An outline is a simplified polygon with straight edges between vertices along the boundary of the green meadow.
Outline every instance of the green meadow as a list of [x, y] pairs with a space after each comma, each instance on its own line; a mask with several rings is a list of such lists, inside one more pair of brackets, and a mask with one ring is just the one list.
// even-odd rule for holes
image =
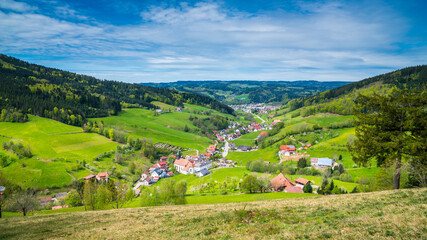
[[[141, 109], [125, 109], [117, 116], [112, 116], [104, 118], [94, 118], [89, 120], [94, 121], [103, 121], [106, 126], [115, 128], [126, 132], [130, 135], [139, 138], [144, 138], [151, 139], [155, 142], [161, 142], [189, 149], [205, 150], [207, 146], [213, 143], [212, 139], [195, 134], [198, 130], [189, 119], [190, 114], [196, 115], [188, 112], [168, 112], [155, 116], [154, 115], [153, 111]], [[190, 130], [189, 132], [184, 132], [184, 128], [187, 125]], [[204, 107], [194, 107], [197, 109]]]
[[[44, 118], [34, 116], [30, 116], [30, 121], [25, 123], [18, 123], [0, 122], [0, 134], [12, 138], [0, 137], [0, 142], [3, 142], [12, 140], [30, 146], [34, 155], [32, 159], [18, 159], [15, 155], [15, 161], [10, 163], [6, 168], [2, 168], [2, 172], [12, 181], [19, 185], [26, 187], [38, 186], [38, 188], [57, 187], [70, 184], [74, 179], [79, 178], [88, 174], [89, 170], [77, 170], [80, 163], [83, 160], [89, 163], [99, 154], [116, 149], [118, 144], [100, 135], [93, 133], [83, 133], [81, 128], [70, 126], [59, 122]], [[2, 149], [1, 151], [14, 157], [14, 155]]]

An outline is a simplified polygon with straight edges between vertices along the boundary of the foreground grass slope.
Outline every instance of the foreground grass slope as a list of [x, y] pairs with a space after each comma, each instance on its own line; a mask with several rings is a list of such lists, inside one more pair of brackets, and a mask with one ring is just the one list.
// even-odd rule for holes
[[33, 239], [146, 239], [156, 235], [166, 239], [302, 239], [380, 239], [384, 238], [403, 239], [425, 239], [427, 235], [427, 189], [412, 189], [347, 195], [333, 195], [322, 197], [272, 200], [247, 203], [233, 203], [210, 205], [169, 206], [89, 212], [65, 213], [50, 215], [0, 219], [1, 232], [0, 238]]

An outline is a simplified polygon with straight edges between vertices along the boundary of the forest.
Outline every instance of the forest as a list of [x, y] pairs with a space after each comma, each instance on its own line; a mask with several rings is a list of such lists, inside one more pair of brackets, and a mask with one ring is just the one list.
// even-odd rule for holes
[[347, 82], [329, 82], [307, 81], [249, 81], [237, 80], [235, 81], [181, 81], [166, 83], [141, 83], [141, 85], [157, 87], [164, 87], [185, 92], [201, 94], [211, 97], [219, 101], [229, 104], [238, 104], [261, 103], [279, 102], [286, 103], [290, 100], [301, 97], [305, 97], [322, 92], [326, 90], [342, 86], [349, 83]]
[[[233, 109], [209, 97], [190, 93], [183, 93], [165, 88], [159, 88], [115, 81], [101, 80], [88, 76], [28, 63], [15, 58], [0, 54], [0, 111], [14, 109], [15, 114], [31, 114], [56, 120], [70, 125], [81, 126], [85, 123], [87, 118], [96, 117], [103, 117], [111, 115], [117, 115], [121, 110], [123, 105], [127, 107], [135, 107], [151, 109], [158, 108], [150, 102], [158, 101], [173, 105], [182, 107], [185, 102], [205, 106], [226, 113], [233, 114]], [[1, 121], [22, 121], [20, 118], [9, 117]]]

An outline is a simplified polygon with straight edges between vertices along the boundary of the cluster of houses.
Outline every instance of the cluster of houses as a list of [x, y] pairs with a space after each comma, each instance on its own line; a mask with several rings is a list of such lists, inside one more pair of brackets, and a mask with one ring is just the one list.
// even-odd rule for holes
[[67, 208], [70, 206], [66, 205], [60, 205], [62, 199], [63, 201], [67, 196], [68, 193], [66, 192], [62, 192], [54, 195], [54, 197], [49, 196], [40, 198], [40, 203], [42, 206], [46, 206], [48, 204], [53, 204], [57, 206], [52, 206], [52, 210], [55, 210], [63, 208]]
[[195, 174], [200, 177], [210, 174], [209, 170], [212, 166], [212, 161], [207, 158], [206, 154], [201, 154], [199, 155], [195, 155], [189, 156], [189, 155], [184, 158], [180, 158], [176, 160], [175, 159], [174, 166], [176, 171], [186, 175], [189, 174]]
[[266, 114], [270, 112], [274, 111], [280, 108], [280, 106], [276, 106], [266, 105], [262, 103], [257, 103], [259, 104], [253, 104], [235, 105], [231, 105], [232, 108], [237, 111], [238, 110], [248, 113], [250, 113], [254, 111], [252, 110], [256, 110], [261, 114]]
[[[281, 172], [280, 174], [270, 180], [270, 182], [275, 191], [282, 191], [290, 193], [304, 193], [303, 188], [303, 187], [311, 181], [308, 180], [300, 177], [293, 182], [289, 179], [285, 177]], [[319, 186], [313, 185], [312, 184], [313, 189], [317, 189], [318, 187]]]
[[83, 178], [84, 180], [95, 179], [99, 181], [108, 181], [109, 177], [109, 176], [108, 172], [101, 172], [96, 175], [91, 174]]

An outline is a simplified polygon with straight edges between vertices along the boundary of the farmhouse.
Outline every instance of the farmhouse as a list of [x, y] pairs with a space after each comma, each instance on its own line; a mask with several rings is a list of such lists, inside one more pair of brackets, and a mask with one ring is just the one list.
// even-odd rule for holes
[[292, 187], [295, 186], [292, 182], [281, 173], [279, 175], [275, 177], [270, 180], [271, 185], [273, 186], [276, 191], [280, 191], [284, 189], [286, 190], [288, 187]]
[[284, 156], [287, 151], [290, 154], [295, 154], [296, 149], [294, 145], [281, 145], [280, 148], [281, 151]]
[[97, 174], [96, 179], [99, 180], [103, 180], [108, 181], [109, 177], [109, 176], [108, 172], [101, 172]]
[[50, 203], [54, 201], [52, 198], [53, 197], [42, 197], [41, 199], [40, 197], [40, 202], [42, 205]]
[[300, 177], [298, 179], [294, 180], [297, 185], [299, 185], [303, 186], [310, 182], [310, 181]]
[[96, 177], [96, 176], [92, 174], [90, 175], [89, 175], [83, 178], [85, 180], [87, 180], [92, 179]]

